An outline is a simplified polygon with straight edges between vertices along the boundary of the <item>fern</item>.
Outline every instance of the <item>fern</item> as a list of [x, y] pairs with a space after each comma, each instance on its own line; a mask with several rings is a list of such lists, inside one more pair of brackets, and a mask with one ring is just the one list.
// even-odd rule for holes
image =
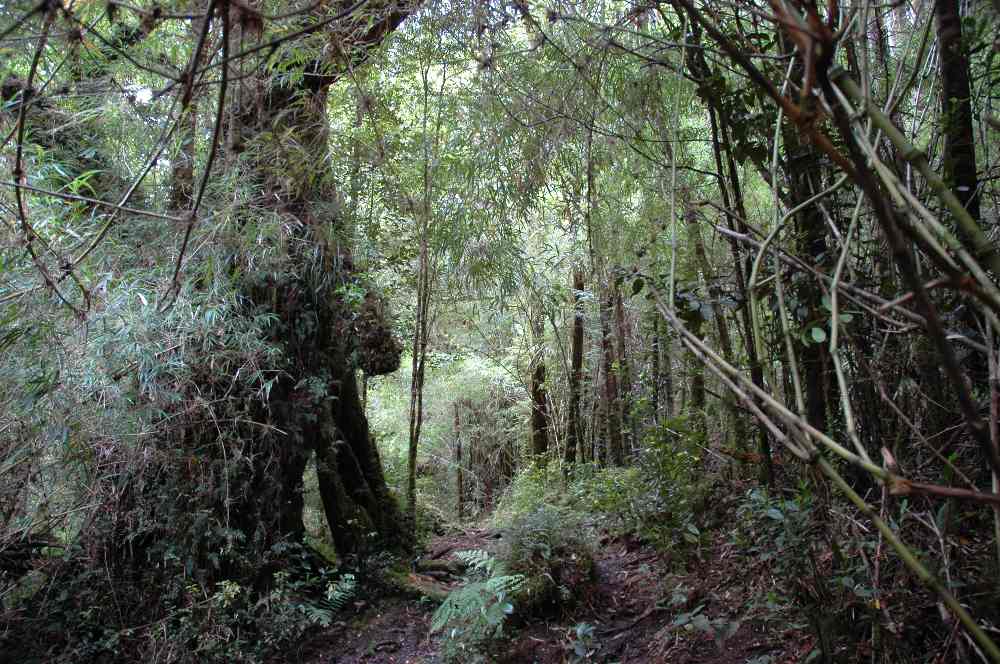
[[449, 638], [464, 640], [474, 644], [487, 639], [501, 636], [505, 620], [514, 610], [513, 604], [506, 599], [521, 590], [526, 580], [523, 574], [507, 574], [502, 564], [487, 552], [480, 550], [460, 551], [454, 555], [469, 566], [468, 577], [480, 577], [451, 592], [432, 617], [431, 632], [436, 632], [450, 626]]
[[485, 550], [464, 550], [455, 552], [454, 556], [464, 563], [469, 570], [473, 573], [479, 572], [489, 576], [493, 575], [495, 567], [501, 564]]
[[341, 611], [354, 596], [356, 591], [357, 583], [354, 574], [345, 574], [335, 582], [330, 582], [327, 587], [326, 601], [334, 611]]
[[315, 602], [305, 602], [299, 605], [303, 612], [310, 621], [323, 627], [327, 627], [332, 623], [334, 614], [342, 610], [355, 594], [357, 586], [354, 574], [344, 574], [339, 580], [328, 582], [325, 597]]

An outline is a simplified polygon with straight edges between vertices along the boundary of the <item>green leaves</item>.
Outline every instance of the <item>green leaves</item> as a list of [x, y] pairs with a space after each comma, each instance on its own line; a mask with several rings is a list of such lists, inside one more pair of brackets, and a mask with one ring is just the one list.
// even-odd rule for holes
[[474, 580], [451, 592], [432, 617], [431, 632], [438, 632], [447, 627], [451, 628], [447, 633], [449, 639], [463, 642], [475, 648], [484, 641], [501, 636], [506, 619], [516, 610], [507, 597], [518, 592], [527, 581], [523, 574], [506, 574], [503, 565], [487, 552], [482, 550], [456, 551], [455, 556], [470, 566], [468, 576]]

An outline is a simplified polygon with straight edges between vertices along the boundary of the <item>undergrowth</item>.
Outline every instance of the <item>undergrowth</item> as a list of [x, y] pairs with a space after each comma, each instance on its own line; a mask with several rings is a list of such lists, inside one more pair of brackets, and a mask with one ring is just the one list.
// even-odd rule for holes
[[662, 549], [693, 551], [701, 544], [701, 527], [707, 512], [706, 508], [715, 488], [703, 479], [699, 469], [701, 462], [701, 439], [691, 432], [686, 417], [667, 419], [644, 436], [633, 463], [625, 467], [602, 467], [592, 463], [577, 464], [568, 478], [559, 463], [536, 464], [518, 473], [505, 493], [492, 517], [492, 522], [498, 526], [518, 521], [541, 505], [550, 505], [584, 515], [583, 520], [588, 526], [615, 534], [632, 533]]
[[451, 593], [437, 610], [432, 618], [431, 633], [442, 632], [444, 636], [442, 656], [447, 662], [486, 662], [491, 648], [504, 634], [504, 627], [508, 617], [514, 613], [515, 607], [511, 600], [525, 585], [526, 577], [522, 574], [510, 574], [503, 562], [483, 550], [458, 551], [454, 555], [467, 565], [466, 583]]

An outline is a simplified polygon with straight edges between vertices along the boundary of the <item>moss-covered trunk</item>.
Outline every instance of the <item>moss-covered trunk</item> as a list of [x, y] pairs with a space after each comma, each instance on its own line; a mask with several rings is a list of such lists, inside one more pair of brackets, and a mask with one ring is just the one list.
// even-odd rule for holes
[[[273, 393], [267, 406], [273, 426], [287, 435], [281, 454], [253, 455], [254, 471], [266, 481], [281, 481], [286, 502], [274, 507], [282, 513], [275, 523], [280, 538], [301, 533], [302, 473], [306, 456], [315, 451], [321, 498], [338, 553], [346, 556], [401, 542], [399, 512], [385, 482], [379, 456], [371, 436], [356, 385], [356, 357], [360, 357], [369, 376], [398, 368], [400, 347], [381, 326], [383, 321], [348, 301], [346, 294], [360, 288], [347, 242], [337, 241], [340, 221], [331, 202], [336, 192], [328, 152], [326, 105], [329, 77], [307, 73], [300, 79], [271, 77], [250, 106], [253, 112], [239, 117], [240, 140], [230, 142], [244, 148], [241, 160], [251, 182], [260, 187], [264, 207], [290, 229], [277, 278], [273, 266], [247, 276], [244, 291], [259, 313], [270, 313], [276, 317], [273, 333], [284, 350], [286, 362], [281, 380], [286, 388]], [[244, 505], [238, 501], [229, 509], [239, 513]]]

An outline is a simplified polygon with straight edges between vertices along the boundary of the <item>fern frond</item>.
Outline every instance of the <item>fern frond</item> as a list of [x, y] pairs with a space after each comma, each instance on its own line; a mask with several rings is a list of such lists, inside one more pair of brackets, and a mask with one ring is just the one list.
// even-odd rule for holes
[[484, 576], [483, 580], [470, 582], [451, 592], [432, 617], [431, 632], [437, 632], [448, 626], [452, 627], [452, 637], [472, 641], [476, 641], [501, 635], [505, 618], [513, 611], [513, 605], [506, 599], [521, 589], [527, 579], [521, 574], [507, 575], [501, 564], [486, 551], [478, 550], [456, 552], [455, 556], [469, 567], [469, 576]]
[[342, 610], [355, 595], [357, 584], [354, 574], [345, 574], [335, 581], [328, 582], [325, 597], [314, 602], [304, 602], [298, 605], [309, 621], [326, 628], [332, 623], [334, 614]]
[[491, 577], [497, 564], [497, 560], [486, 551], [481, 550], [464, 550], [455, 552], [453, 555], [465, 564], [470, 572], [478, 572]]
[[354, 574], [345, 574], [335, 582], [328, 583], [326, 597], [326, 602], [333, 610], [338, 611], [342, 610], [347, 603], [354, 597], [357, 585]]

